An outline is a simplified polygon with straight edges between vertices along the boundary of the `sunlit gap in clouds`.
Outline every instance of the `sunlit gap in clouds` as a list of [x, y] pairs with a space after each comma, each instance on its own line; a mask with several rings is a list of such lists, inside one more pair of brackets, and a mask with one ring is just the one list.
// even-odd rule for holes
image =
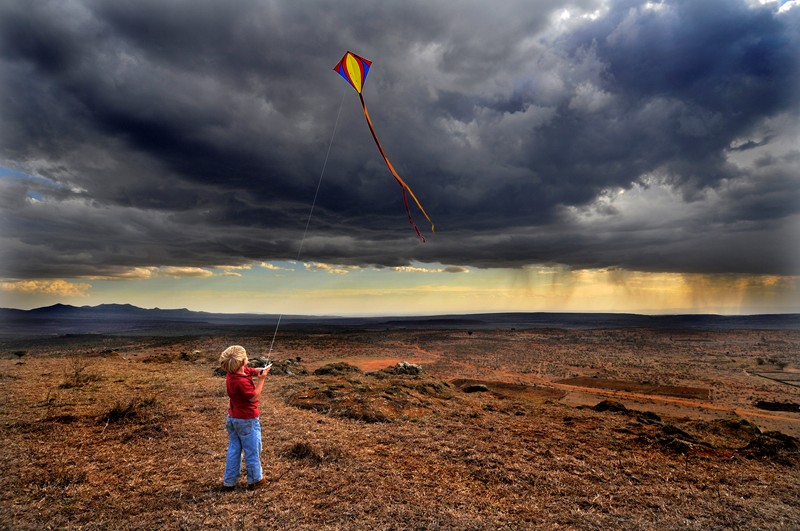
[[450, 268], [424, 264], [395, 268], [345, 268], [329, 264], [304, 264], [276, 262], [231, 268], [143, 268], [138, 276], [86, 280], [8, 281], [0, 283], [5, 306], [29, 308], [63, 302], [79, 305], [95, 305], [103, 303], [129, 303], [148, 308], [185, 307], [194, 310], [228, 313], [248, 312], [317, 315], [423, 315], [502, 312], [606, 312], [660, 314], [691, 313], [745, 314], [764, 313], [793, 313], [799, 311], [800, 278], [789, 276], [636, 272], [616, 268], [594, 269], [575, 269], [562, 266], [533, 266], [510, 269]]

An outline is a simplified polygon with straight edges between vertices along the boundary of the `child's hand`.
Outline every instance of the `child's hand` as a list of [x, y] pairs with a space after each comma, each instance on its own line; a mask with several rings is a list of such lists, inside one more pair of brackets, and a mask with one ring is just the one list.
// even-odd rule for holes
[[259, 373], [258, 376], [259, 379], [265, 379], [267, 375], [271, 369], [271, 364], [262, 369]]

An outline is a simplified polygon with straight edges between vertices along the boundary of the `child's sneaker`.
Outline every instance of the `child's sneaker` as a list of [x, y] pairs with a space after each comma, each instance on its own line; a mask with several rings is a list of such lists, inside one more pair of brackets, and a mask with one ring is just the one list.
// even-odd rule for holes
[[266, 484], [267, 481], [266, 478], [262, 478], [262, 479], [258, 481], [248, 485], [248, 489], [253, 490], [259, 489], [261, 487]]
[[235, 486], [228, 486], [223, 484], [220, 489], [224, 492], [230, 492], [234, 490], [235, 488]]

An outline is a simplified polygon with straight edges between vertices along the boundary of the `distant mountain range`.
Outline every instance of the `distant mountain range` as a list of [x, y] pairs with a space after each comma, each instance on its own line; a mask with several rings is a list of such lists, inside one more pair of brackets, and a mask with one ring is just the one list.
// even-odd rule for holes
[[[748, 316], [694, 315], [649, 315], [602, 313], [501, 313], [405, 317], [338, 317], [285, 315], [280, 317], [281, 326], [294, 327], [357, 327], [361, 328], [460, 329], [560, 328], [569, 329], [636, 328], [727, 330], [736, 329], [800, 329], [800, 314], [752, 315]], [[29, 310], [0, 309], [0, 337], [49, 336], [67, 334], [158, 335], [189, 335], [213, 333], [231, 327], [275, 327], [280, 316], [257, 314], [228, 314], [201, 312], [184, 309], [146, 309], [127, 304], [107, 304], [79, 307], [61, 304]]]
[[[178, 335], [190, 334], [194, 331], [204, 332], [209, 328], [231, 325], [268, 325], [275, 326], [279, 316], [248, 314], [218, 314], [193, 311], [186, 309], [146, 309], [127, 304], [105, 304], [79, 307], [61, 304], [49, 306], [30, 310], [0, 309], [0, 336], [39, 336], [69, 334]], [[282, 317], [282, 322], [292, 323], [302, 318]]]

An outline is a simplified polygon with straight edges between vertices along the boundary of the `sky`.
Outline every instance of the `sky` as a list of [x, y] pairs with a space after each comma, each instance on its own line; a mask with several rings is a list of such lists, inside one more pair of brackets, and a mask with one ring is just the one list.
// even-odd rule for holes
[[[800, 7], [798, 0], [630, 0], [386, 1], [153, 0], [5, 0], [0, 13], [0, 306], [27, 309], [58, 303], [81, 305], [117, 303], [208, 311], [327, 315], [421, 315], [476, 312], [533, 311], [744, 314], [800, 312]], [[412, 201], [412, 213], [427, 241], [421, 242], [408, 222], [400, 189], [375, 148], [356, 93], [333, 69], [346, 50], [373, 61], [362, 93], [387, 156], [436, 224], [434, 233]]]

